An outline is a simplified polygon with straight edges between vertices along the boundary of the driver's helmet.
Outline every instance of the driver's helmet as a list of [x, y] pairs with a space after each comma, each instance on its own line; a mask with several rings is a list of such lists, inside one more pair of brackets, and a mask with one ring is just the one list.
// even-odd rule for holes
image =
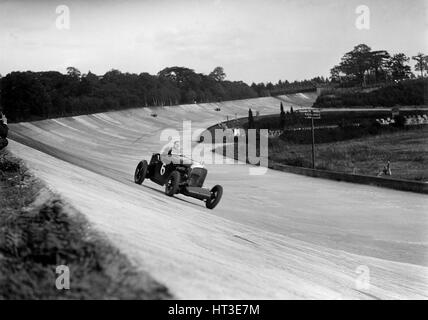
[[176, 154], [180, 154], [181, 151], [180, 142], [181, 141], [177, 140], [175, 141], [174, 141], [172, 149], [172, 153]]
[[170, 143], [164, 147], [161, 153], [161, 154], [165, 154], [169, 155], [174, 154], [179, 154], [181, 153], [180, 146], [180, 141], [178, 140], [173, 141], [175, 142]]

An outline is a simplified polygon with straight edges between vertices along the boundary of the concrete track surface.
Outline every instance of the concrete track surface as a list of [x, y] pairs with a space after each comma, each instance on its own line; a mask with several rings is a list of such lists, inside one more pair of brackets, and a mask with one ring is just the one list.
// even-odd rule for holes
[[[163, 194], [163, 188], [149, 181], [140, 186], [133, 183], [133, 172], [138, 162], [165, 144], [159, 140], [161, 131], [167, 127], [181, 129], [183, 120], [192, 120], [193, 129], [207, 127], [231, 115], [246, 116], [249, 107], [261, 114], [278, 113], [280, 100], [273, 98], [255, 99], [220, 103], [221, 111], [215, 111], [216, 104], [187, 105], [152, 109], [146, 108], [10, 125], [11, 137], [10, 150], [23, 159], [34, 172], [82, 213], [138, 266], [148, 271], [159, 281], [165, 284], [176, 297], [196, 299], [288, 299], [355, 299], [428, 298], [428, 204], [426, 195], [312, 178], [269, 170], [262, 176], [249, 175], [249, 165], [208, 165], [207, 187], [220, 183], [224, 188], [223, 200], [215, 210], [207, 210], [202, 202], [179, 195], [171, 199]], [[310, 106], [315, 96], [306, 93], [280, 97], [286, 107]]]

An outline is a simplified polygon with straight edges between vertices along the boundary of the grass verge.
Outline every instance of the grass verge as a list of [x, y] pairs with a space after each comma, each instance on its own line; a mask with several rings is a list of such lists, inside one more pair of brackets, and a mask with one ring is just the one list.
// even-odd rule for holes
[[[93, 230], [85, 218], [47, 189], [43, 184], [30, 174], [20, 161], [3, 152], [0, 157], [0, 299], [165, 299], [172, 298], [167, 288], [157, 282], [146, 273], [135, 268], [128, 259], [99, 234]], [[70, 269], [70, 290], [57, 290], [56, 285], [57, 274], [56, 267], [64, 264]]]
[[[392, 178], [419, 181], [428, 181], [428, 133], [428, 126], [422, 128], [383, 134], [344, 141], [320, 144], [316, 144], [316, 167], [320, 169], [355, 174], [359, 174], [376, 176], [383, 168], [387, 161], [391, 162]], [[278, 138], [272, 138], [269, 142], [269, 160], [279, 163], [304, 167], [311, 167], [311, 145], [289, 144]]]
[[[392, 178], [419, 181], [423, 182], [428, 181], [428, 126], [424, 126], [417, 129], [388, 133], [384, 133], [374, 136], [366, 136], [361, 138], [335, 142], [316, 144], [316, 168], [326, 170], [354, 174], [376, 176], [383, 168], [387, 161], [391, 162]], [[278, 163], [293, 166], [311, 168], [311, 145], [291, 143], [278, 138], [269, 138], [268, 152], [269, 164]], [[234, 149], [229, 151], [222, 147], [217, 148], [216, 152], [237, 160], [239, 149], [246, 148], [245, 144], [236, 144]], [[231, 152], [235, 154], [227, 154]]]

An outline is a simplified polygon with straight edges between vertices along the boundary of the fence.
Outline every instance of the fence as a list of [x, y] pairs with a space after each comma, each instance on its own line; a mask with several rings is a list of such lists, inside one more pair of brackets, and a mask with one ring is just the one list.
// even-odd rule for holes
[[405, 191], [417, 192], [418, 193], [428, 194], [428, 183], [406, 180], [388, 178], [353, 174], [342, 173], [333, 171], [321, 170], [301, 167], [291, 166], [274, 163], [268, 166], [273, 169], [307, 176], [327, 179], [361, 184], [370, 185]]

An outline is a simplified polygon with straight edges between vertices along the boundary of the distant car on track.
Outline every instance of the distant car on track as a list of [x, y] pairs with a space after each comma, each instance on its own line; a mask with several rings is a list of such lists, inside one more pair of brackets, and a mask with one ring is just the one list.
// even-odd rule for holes
[[207, 174], [207, 169], [202, 165], [181, 155], [173, 154], [170, 152], [164, 156], [158, 153], [153, 154], [149, 163], [145, 160], [140, 161], [135, 171], [134, 178], [134, 182], [141, 185], [146, 178], [158, 184], [165, 187], [165, 194], [169, 196], [176, 194], [181, 194], [204, 201], [207, 208], [214, 209], [220, 201], [223, 193], [223, 189], [221, 185], [216, 185], [211, 189], [202, 188]]

